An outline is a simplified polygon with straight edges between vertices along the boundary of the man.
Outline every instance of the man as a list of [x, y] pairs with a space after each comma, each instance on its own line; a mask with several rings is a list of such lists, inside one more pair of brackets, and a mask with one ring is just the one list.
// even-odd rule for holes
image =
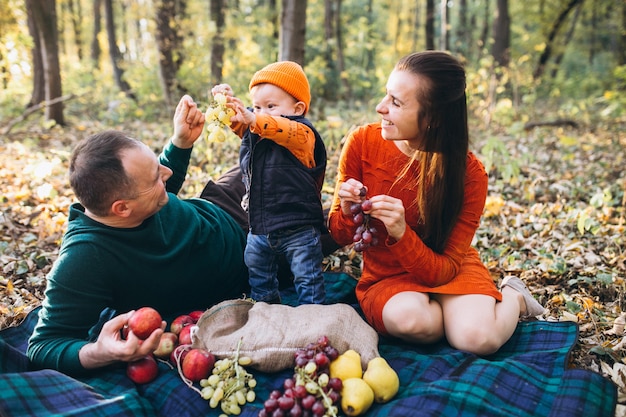
[[106, 131], [87, 138], [75, 148], [70, 163], [70, 183], [79, 201], [70, 207], [68, 228], [59, 252], [59, 256], [48, 276], [48, 284], [38, 322], [30, 339], [27, 354], [35, 367], [56, 369], [69, 375], [77, 375], [121, 361], [127, 362], [141, 358], [155, 350], [166, 323], [142, 343], [132, 332], [123, 340], [121, 332], [135, 309], [145, 306], [155, 307], [166, 320], [191, 310], [205, 309], [222, 300], [240, 297], [247, 289], [248, 272], [243, 261], [245, 234], [240, 225], [220, 207], [203, 199], [180, 200], [176, 195], [184, 181], [193, 145], [203, 131], [204, 115], [189, 96], [184, 96], [177, 106], [174, 118], [174, 134], [158, 158], [147, 146], [119, 131]]

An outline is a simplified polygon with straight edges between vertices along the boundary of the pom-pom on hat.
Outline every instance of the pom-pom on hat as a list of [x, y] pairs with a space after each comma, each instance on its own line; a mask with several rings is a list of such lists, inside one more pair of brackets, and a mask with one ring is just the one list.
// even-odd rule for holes
[[311, 98], [309, 82], [302, 68], [298, 63], [290, 61], [280, 61], [268, 65], [255, 73], [250, 82], [249, 89], [251, 89], [255, 86], [260, 84], [267, 83], [274, 85], [284, 90], [298, 100], [305, 103], [305, 115], [308, 111]]

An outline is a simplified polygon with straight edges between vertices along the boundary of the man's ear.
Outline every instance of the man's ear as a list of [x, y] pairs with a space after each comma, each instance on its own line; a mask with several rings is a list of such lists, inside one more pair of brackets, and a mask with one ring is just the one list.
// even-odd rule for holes
[[111, 213], [116, 216], [121, 217], [129, 217], [132, 212], [132, 208], [128, 205], [128, 201], [126, 200], [117, 200], [111, 204]]
[[306, 106], [304, 102], [300, 101], [298, 101], [295, 105], [294, 109], [294, 113], [295, 115], [304, 116], [305, 114]]

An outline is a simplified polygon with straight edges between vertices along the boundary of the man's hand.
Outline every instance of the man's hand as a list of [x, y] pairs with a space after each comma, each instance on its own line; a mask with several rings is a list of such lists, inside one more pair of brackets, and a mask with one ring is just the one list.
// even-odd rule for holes
[[103, 367], [120, 361], [127, 362], [137, 360], [153, 352], [158, 346], [162, 334], [167, 323], [163, 322], [161, 328], [156, 330], [145, 340], [140, 340], [130, 331], [126, 340], [122, 339], [121, 332], [128, 321], [133, 312], [132, 311], [113, 318], [104, 324], [96, 342], [85, 345], [79, 352], [79, 359], [82, 365], [87, 369], [91, 369]]
[[184, 149], [188, 149], [192, 147], [195, 142], [200, 136], [204, 127], [205, 119], [204, 113], [198, 109], [197, 105], [189, 95], [184, 95], [177, 105], [173, 121], [174, 123], [174, 134], [171, 140], [176, 147]]

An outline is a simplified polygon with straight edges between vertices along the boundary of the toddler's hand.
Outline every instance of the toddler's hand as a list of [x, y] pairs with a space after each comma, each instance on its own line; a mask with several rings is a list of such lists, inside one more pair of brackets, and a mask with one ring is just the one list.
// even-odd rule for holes
[[214, 86], [211, 90], [211, 93], [213, 96], [219, 93], [223, 94], [227, 97], [233, 97], [234, 94], [232, 89], [230, 85], [225, 83], [221, 84], [219, 84]]

